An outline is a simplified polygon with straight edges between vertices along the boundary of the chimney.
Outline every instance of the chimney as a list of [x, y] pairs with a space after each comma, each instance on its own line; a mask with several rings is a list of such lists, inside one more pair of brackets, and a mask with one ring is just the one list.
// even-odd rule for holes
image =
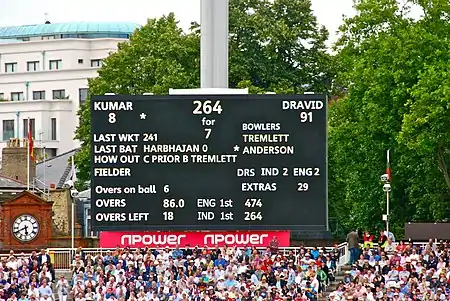
[[[27, 139], [22, 139], [14, 138], [7, 141], [7, 146], [2, 149], [2, 164], [1, 175], [12, 179], [17, 180], [25, 184], [27, 183], [27, 157], [28, 153], [27, 146]], [[30, 183], [32, 183], [36, 175], [36, 163], [34, 160], [30, 160]]]

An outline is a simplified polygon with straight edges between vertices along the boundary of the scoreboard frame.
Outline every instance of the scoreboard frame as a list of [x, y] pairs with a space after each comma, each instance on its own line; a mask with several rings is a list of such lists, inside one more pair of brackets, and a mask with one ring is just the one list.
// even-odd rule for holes
[[[170, 231], [183, 230], [187, 231], [216, 230], [236, 230], [240, 231], [253, 230], [286, 230], [306, 232], [322, 232], [329, 231], [328, 200], [328, 114], [328, 99], [327, 95], [312, 94], [290, 95], [266, 94], [256, 95], [248, 94], [223, 94], [219, 95], [213, 94], [199, 94], [197, 95], [104, 95], [92, 96], [90, 101], [91, 109], [91, 225], [94, 231]], [[192, 102], [196, 100], [204, 101], [207, 100], [219, 100], [223, 103], [235, 101], [243, 102], [266, 101], [280, 102], [284, 100], [295, 101], [322, 101], [323, 105], [323, 113], [324, 122], [318, 126], [323, 126], [325, 134], [323, 138], [324, 148], [323, 169], [320, 178], [326, 183], [323, 185], [324, 193], [324, 200], [320, 200], [323, 204], [324, 212], [319, 212], [323, 219], [322, 223], [315, 225], [304, 224], [299, 220], [299, 224], [283, 224], [283, 219], [276, 223], [264, 224], [242, 224], [232, 222], [215, 224], [209, 223], [177, 223], [173, 221], [162, 221], [157, 224], [129, 223], [123, 222], [119, 222], [113, 225], [106, 225], [95, 220], [96, 208], [96, 201], [99, 195], [95, 190], [96, 183], [99, 177], [94, 177], [96, 165], [93, 163], [94, 157], [95, 149], [94, 137], [101, 132], [108, 133], [112, 133], [111, 131], [102, 129], [97, 129], [98, 124], [97, 120], [102, 111], [94, 111], [94, 102], [127, 102], [131, 101], [132, 103], [145, 102], [150, 104], [146, 110], [149, 114], [151, 111], [151, 102]], [[274, 121], [281, 121], [279, 115], [274, 117]], [[167, 118], [172, 119], [170, 112], [167, 112]], [[296, 210], [302, 210], [301, 206], [297, 206]], [[137, 128], [127, 132], [136, 132]], [[131, 119], [129, 124], [135, 124]], [[112, 180], [110, 176], [107, 180]], [[264, 215], [269, 214], [264, 211]], [[247, 120], [238, 120], [244, 122]], [[110, 185], [114, 187], [118, 185]], [[125, 213], [133, 213], [128, 211]], [[311, 214], [316, 215], [312, 211]], [[150, 113], [148, 117], [151, 118]]]

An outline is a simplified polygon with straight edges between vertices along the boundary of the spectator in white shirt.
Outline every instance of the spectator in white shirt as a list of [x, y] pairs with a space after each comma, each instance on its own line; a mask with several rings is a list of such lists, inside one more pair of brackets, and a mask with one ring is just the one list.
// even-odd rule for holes
[[245, 262], [242, 262], [237, 270], [237, 272], [239, 275], [243, 273], [246, 273], [248, 269], [248, 268]]
[[15, 256], [10, 256], [7, 263], [6, 262], [6, 267], [10, 269], [15, 270], [15, 271], [18, 270], [19, 264], [19, 263], [16, 258]]
[[34, 284], [31, 284], [29, 288], [28, 287], [28, 291], [27, 294], [30, 299], [33, 296], [38, 299], [39, 299], [40, 295], [40, 293], [37, 287], [34, 286]]
[[70, 290], [68, 281], [65, 279], [64, 275], [62, 275], [56, 284], [56, 288], [59, 300], [60, 301], [67, 301], [67, 298], [69, 291]]

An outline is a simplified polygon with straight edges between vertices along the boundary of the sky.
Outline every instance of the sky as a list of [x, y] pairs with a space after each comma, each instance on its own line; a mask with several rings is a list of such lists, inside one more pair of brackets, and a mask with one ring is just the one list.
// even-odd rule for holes
[[[200, 0], [85, 0], [73, 0], [69, 1], [59, 0], [0, 0], [0, 27], [5, 26], [40, 24], [45, 22], [46, 16], [53, 23], [84, 21], [89, 22], [102, 22], [126, 21], [145, 24], [148, 18], [156, 18], [174, 11], [176, 17], [180, 22], [180, 26], [184, 29], [188, 29], [191, 21], [200, 21]], [[352, 7], [353, 0], [312, 0], [312, 7], [319, 23], [327, 27], [330, 33], [330, 40], [334, 41], [336, 37], [336, 32], [342, 20], [342, 15], [351, 15], [355, 12]]]

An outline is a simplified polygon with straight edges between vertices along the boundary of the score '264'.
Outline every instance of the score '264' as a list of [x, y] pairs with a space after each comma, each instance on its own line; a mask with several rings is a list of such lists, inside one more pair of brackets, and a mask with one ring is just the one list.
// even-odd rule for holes
[[215, 112], [215, 113], [220, 114], [221, 114], [223, 110], [219, 100], [214, 102], [214, 103], [210, 100], [201, 101], [199, 100], [195, 100], [194, 99], [193, 104], [195, 107], [193, 111], [194, 116], [195, 115], [199, 115], [203, 114], [208, 115]]
[[[219, 100], [215, 101], [208, 100], [202, 101], [198, 100], [194, 100], [193, 103], [194, 107], [193, 112], [194, 115], [209, 115], [213, 113], [219, 114], [220, 115], [221, 114], [223, 110]], [[208, 127], [204, 129], [205, 131], [205, 139], [208, 139], [210, 137], [212, 129], [211, 128], [214, 124], [215, 123], [215, 119], [214, 119], [203, 117], [202, 120], [202, 125]]]

